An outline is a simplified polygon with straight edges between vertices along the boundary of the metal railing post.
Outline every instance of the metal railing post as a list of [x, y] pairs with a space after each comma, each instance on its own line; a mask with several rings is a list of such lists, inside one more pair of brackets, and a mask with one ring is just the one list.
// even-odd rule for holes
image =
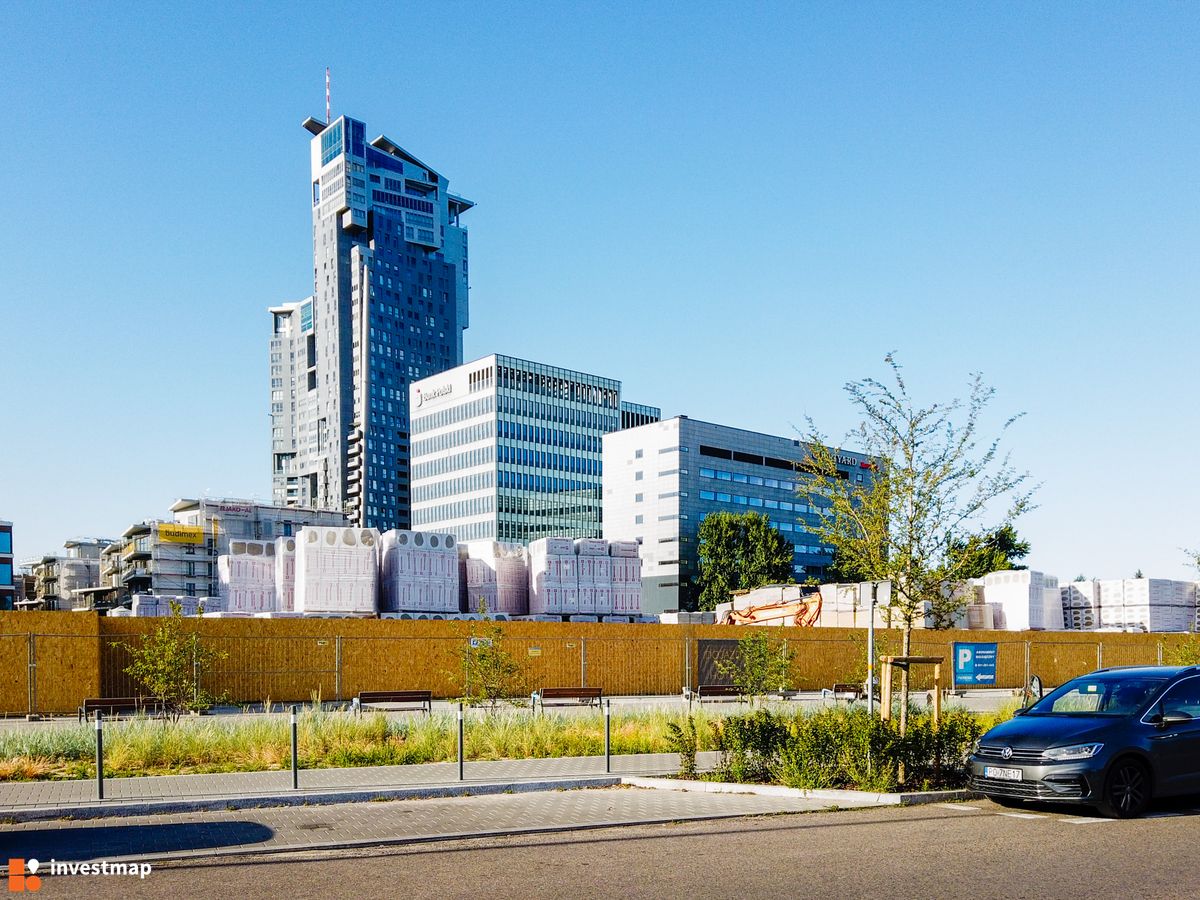
[[580, 659], [581, 667], [580, 686], [587, 686], [586, 675], [587, 671], [586, 650], [586, 638], [580, 638]]
[[1103, 668], [1103, 645], [1102, 641], [1097, 643], [1097, 669]]
[[606, 774], [611, 772], [611, 715], [610, 700], [606, 698], [604, 706], [604, 740], [605, 770]]
[[457, 744], [458, 770], [458, 781], [464, 781], [464, 704], [459, 701], [457, 711], [457, 723], [458, 727]]
[[298, 706], [292, 704], [290, 717], [291, 749], [292, 790], [296, 790], [299, 788], [298, 777]]
[[103, 713], [100, 709], [95, 711], [96, 759], [96, 774], [97, 800], [104, 800], [103, 747]]
[[1163, 663], [1163, 644], [1161, 641], [1157, 643], [1157, 664], [1161, 666]]
[[1031, 641], [1024, 641], [1024, 674], [1023, 689], [1028, 689], [1031, 679]]

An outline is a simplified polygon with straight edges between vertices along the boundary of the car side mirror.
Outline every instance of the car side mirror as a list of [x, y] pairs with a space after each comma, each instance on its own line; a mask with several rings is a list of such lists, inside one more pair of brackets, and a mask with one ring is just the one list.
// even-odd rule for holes
[[1166, 714], [1158, 717], [1162, 726], [1167, 726], [1181, 724], [1193, 721], [1193, 717], [1186, 714]]

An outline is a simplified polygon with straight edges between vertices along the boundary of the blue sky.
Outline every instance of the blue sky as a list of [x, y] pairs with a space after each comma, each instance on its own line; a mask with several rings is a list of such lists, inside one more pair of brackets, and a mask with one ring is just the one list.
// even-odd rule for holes
[[265, 307], [311, 292], [308, 138], [299, 121], [323, 113], [325, 65], [333, 67], [333, 105], [427, 160], [479, 206], [468, 214], [473, 260], [468, 359], [498, 351], [623, 379], [626, 398], [712, 421], [787, 435], [808, 416], [835, 436], [854, 424], [843, 383], [884, 372], [883, 354], [897, 350], [919, 400], [961, 395], [975, 369], [997, 388], [996, 413], [1027, 412], [1009, 436], [1015, 462], [1042, 483], [1038, 509], [1017, 522], [1038, 567], [1062, 577], [1188, 576], [1179, 547], [1200, 545], [1200, 488], [1192, 472], [1200, 439], [1195, 392], [1200, 283], [1200, 6], [1193, 4], [381, 4], [382, 21], [365, 22], [361, 3], [288, 6], [141, 4], [0, 6], [6, 49], [6, 132], [0, 212], [0, 375], [10, 387], [0, 461], [0, 518], [14, 519], [17, 556], [53, 551], [68, 536], [116, 533], [185, 495], [270, 496]]

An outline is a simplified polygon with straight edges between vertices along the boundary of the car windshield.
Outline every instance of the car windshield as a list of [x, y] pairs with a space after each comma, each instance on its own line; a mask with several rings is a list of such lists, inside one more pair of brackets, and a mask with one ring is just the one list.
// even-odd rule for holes
[[1026, 715], [1085, 716], [1103, 716], [1116, 717], [1133, 715], [1142, 709], [1155, 693], [1165, 682], [1166, 678], [1121, 676], [1117, 672], [1104, 675], [1079, 678], [1065, 684], [1036, 703], [1027, 710]]

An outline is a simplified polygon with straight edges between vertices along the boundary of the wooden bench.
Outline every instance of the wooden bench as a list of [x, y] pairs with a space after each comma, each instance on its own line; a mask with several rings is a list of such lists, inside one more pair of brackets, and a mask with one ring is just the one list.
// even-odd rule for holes
[[139, 697], [126, 697], [124, 698], [87, 698], [77, 710], [79, 722], [84, 722], [95, 713], [99, 712], [112, 716], [125, 712], [136, 714], [143, 713], [152, 713], [156, 714], [162, 712], [162, 706], [156, 699]]
[[855, 701], [863, 699], [864, 695], [863, 686], [858, 684], [850, 683], [835, 683], [831, 689], [834, 699], [844, 699]]
[[393, 708], [412, 709], [422, 709], [426, 714], [431, 714], [432, 692], [427, 690], [405, 690], [401, 691], [360, 691], [357, 696], [358, 704], [360, 708], [370, 705], [385, 704]]
[[594, 702], [598, 706], [602, 701], [602, 689], [598, 687], [584, 687], [562, 687], [542, 688], [538, 693], [538, 704], [544, 707], [547, 700], [558, 701], [573, 701], [580, 705], [590, 705]]
[[740, 697], [739, 689], [733, 685], [700, 684], [696, 692], [696, 697], [698, 701], [702, 702], [706, 699], [711, 698], [717, 698]]

